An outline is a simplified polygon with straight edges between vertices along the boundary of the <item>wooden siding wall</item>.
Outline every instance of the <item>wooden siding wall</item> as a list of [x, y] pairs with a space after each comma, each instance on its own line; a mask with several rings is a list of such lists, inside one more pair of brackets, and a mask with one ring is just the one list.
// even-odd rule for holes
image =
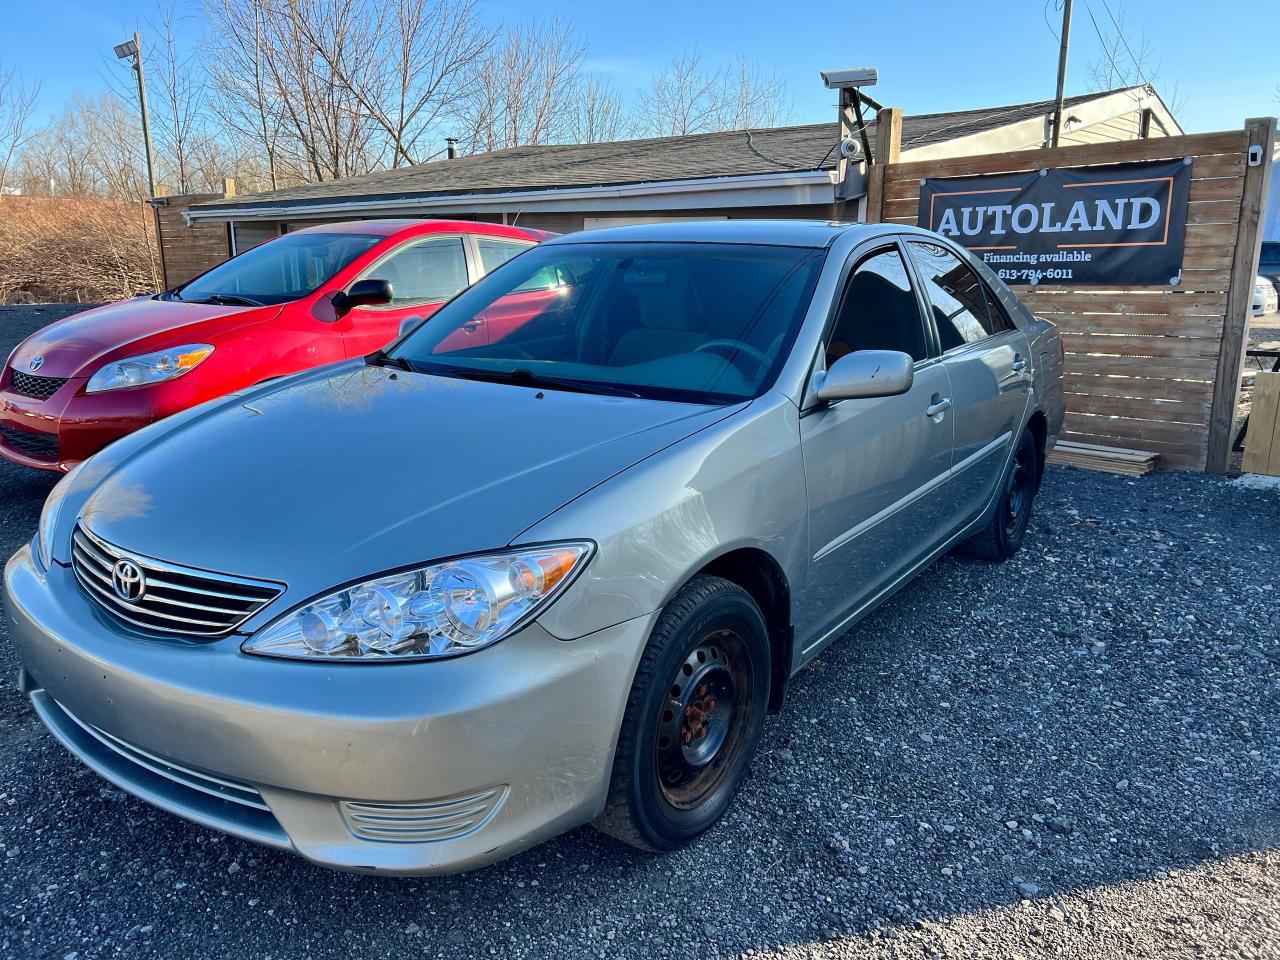
[[1066, 439], [1104, 445], [1133, 447], [1160, 452], [1162, 466], [1226, 472], [1258, 250], [1258, 215], [1267, 186], [1259, 172], [1270, 166], [1247, 167], [1248, 145], [1260, 143], [1269, 158], [1275, 133], [1274, 121], [1250, 121], [1246, 130], [1122, 142], [1103, 143], [944, 160], [886, 164], [881, 169], [883, 202], [879, 218], [870, 210], [867, 218], [916, 225], [921, 179], [1013, 172], [1060, 166], [1089, 166], [1184, 157], [1194, 158], [1181, 283], [1150, 286], [1018, 286], [1013, 289], [1033, 311], [1060, 325], [1067, 354], [1064, 385], [1067, 393]]
[[222, 199], [224, 194], [195, 194], [166, 197], [164, 204], [155, 207], [164, 285], [166, 289], [187, 281], [229, 258], [230, 252], [228, 229], [225, 223], [201, 223], [188, 227], [182, 214], [194, 203]]

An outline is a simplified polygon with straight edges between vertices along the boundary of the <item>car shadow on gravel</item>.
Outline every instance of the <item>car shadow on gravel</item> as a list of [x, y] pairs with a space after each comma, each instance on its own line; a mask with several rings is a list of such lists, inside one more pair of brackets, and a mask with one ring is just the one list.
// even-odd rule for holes
[[[1036, 953], [1037, 928], [1126, 883], [1148, 884], [1180, 868], [1202, 868], [1236, 901], [1251, 894], [1214, 872], [1237, 855], [1280, 849], [1280, 629], [1275, 576], [1280, 545], [1280, 496], [1205, 477], [1170, 472], [1132, 480], [1055, 467], [1048, 475], [1024, 551], [1004, 566], [947, 556], [794, 678], [783, 712], [771, 718], [751, 774], [727, 819], [695, 845], [665, 858], [637, 854], [585, 827], [482, 871], [455, 877], [398, 879], [341, 874], [183, 822], [113, 788], [74, 760], [41, 726], [11, 682], [0, 689], [0, 947], [12, 956], [356, 955], [710, 957], [771, 948], [807, 955], [837, 952], [852, 939], [864, 955], [889, 938], [911, 957], [943, 953], [937, 930], [967, 916], [984, 916], [995, 956], [997, 940]], [[0, 465], [0, 535], [6, 556], [30, 538], [52, 478]], [[1041, 909], [1001, 920], [985, 918], [1024, 900]], [[0, 672], [15, 673], [12, 645], [0, 636]], [[1086, 935], [1101, 940], [1117, 935], [1094, 917]]]

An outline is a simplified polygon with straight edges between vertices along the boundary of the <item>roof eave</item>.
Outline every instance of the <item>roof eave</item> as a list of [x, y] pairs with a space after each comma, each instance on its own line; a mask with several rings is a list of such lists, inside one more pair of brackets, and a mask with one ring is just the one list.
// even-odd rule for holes
[[[328, 198], [324, 200], [245, 203], [205, 203], [192, 206], [187, 213], [189, 221], [203, 221], [323, 217], [332, 214], [384, 213], [399, 211], [427, 213], [528, 211], [539, 210], [588, 211], [603, 203], [601, 209], [618, 210], [628, 200], [647, 201], [643, 207], [652, 210], [654, 197], [669, 197], [673, 208], [744, 205], [744, 199], [735, 195], [745, 191], [751, 194], [745, 205], [767, 205], [778, 200], [784, 202], [829, 203], [834, 201], [833, 171], [821, 169], [623, 184], [489, 192], [477, 191], [443, 194]], [[788, 201], [771, 194], [791, 195]]]

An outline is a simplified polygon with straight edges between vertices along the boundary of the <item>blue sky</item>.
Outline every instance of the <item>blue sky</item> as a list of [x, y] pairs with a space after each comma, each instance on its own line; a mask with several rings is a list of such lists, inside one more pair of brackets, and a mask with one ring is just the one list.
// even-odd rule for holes
[[[1058, 44], [1045, 19], [1057, 25], [1056, 0], [898, 0], [884, 3], [842, 4], [756, 0], [614, 3], [597, 0], [560, 0], [555, 4], [491, 0], [484, 7], [490, 19], [518, 19], [557, 12], [575, 22], [590, 46], [590, 66], [608, 75], [625, 96], [644, 84], [652, 72], [685, 46], [696, 46], [709, 64], [743, 54], [787, 78], [795, 99], [795, 122], [814, 122], [834, 117], [833, 96], [820, 85], [818, 69], [874, 64], [882, 78], [875, 97], [910, 114], [999, 105], [1053, 97]], [[1098, 57], [1099, 44], [1088, 10], [1105, 26], [1108, 8], [1123, 15], [1134, 33], [1144, 33], [1157, 63], [1157, 87], [1166, 94], [1175, 87], [1185, 102], [1178, 117], [1191, 132], [1237, 127], [1247, 117], [1277, 114], [1280, 59], [1260, 44], [1260, 38], [1280, 38], [1280, 3], [1275, 0], [1216, 0], [1210, 5], [1180, 0], [1076, 0], [1068, 93], [1090, 90], [1088, 63]], [[101, 91], [111, 46], [156, 14], [153, 0], [2, 0], [4, 28], [0, 35], [0, 68], [16, 67], [42, 84], [42, 110], [53, 114], [74, 91]], [[201, 0], [177, 0], [177, 10], [199, 12]], [[193, 35], [203, 24], [194, 18], [186, 22]]]

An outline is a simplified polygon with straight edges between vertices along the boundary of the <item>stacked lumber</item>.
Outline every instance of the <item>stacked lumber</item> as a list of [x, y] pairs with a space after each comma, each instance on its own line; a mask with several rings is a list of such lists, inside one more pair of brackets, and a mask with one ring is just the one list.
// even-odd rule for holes
[[1048, 463], [1066, 465], [1121, 475], [1138, 476], [1154, 471], [1160, 453], [1063, 440], [1058, 442], [1048, 457]]
[[1256, 375], [1242, 469], [1246, 473], [1280, 476], [1280, 372], [1263, 372]]

